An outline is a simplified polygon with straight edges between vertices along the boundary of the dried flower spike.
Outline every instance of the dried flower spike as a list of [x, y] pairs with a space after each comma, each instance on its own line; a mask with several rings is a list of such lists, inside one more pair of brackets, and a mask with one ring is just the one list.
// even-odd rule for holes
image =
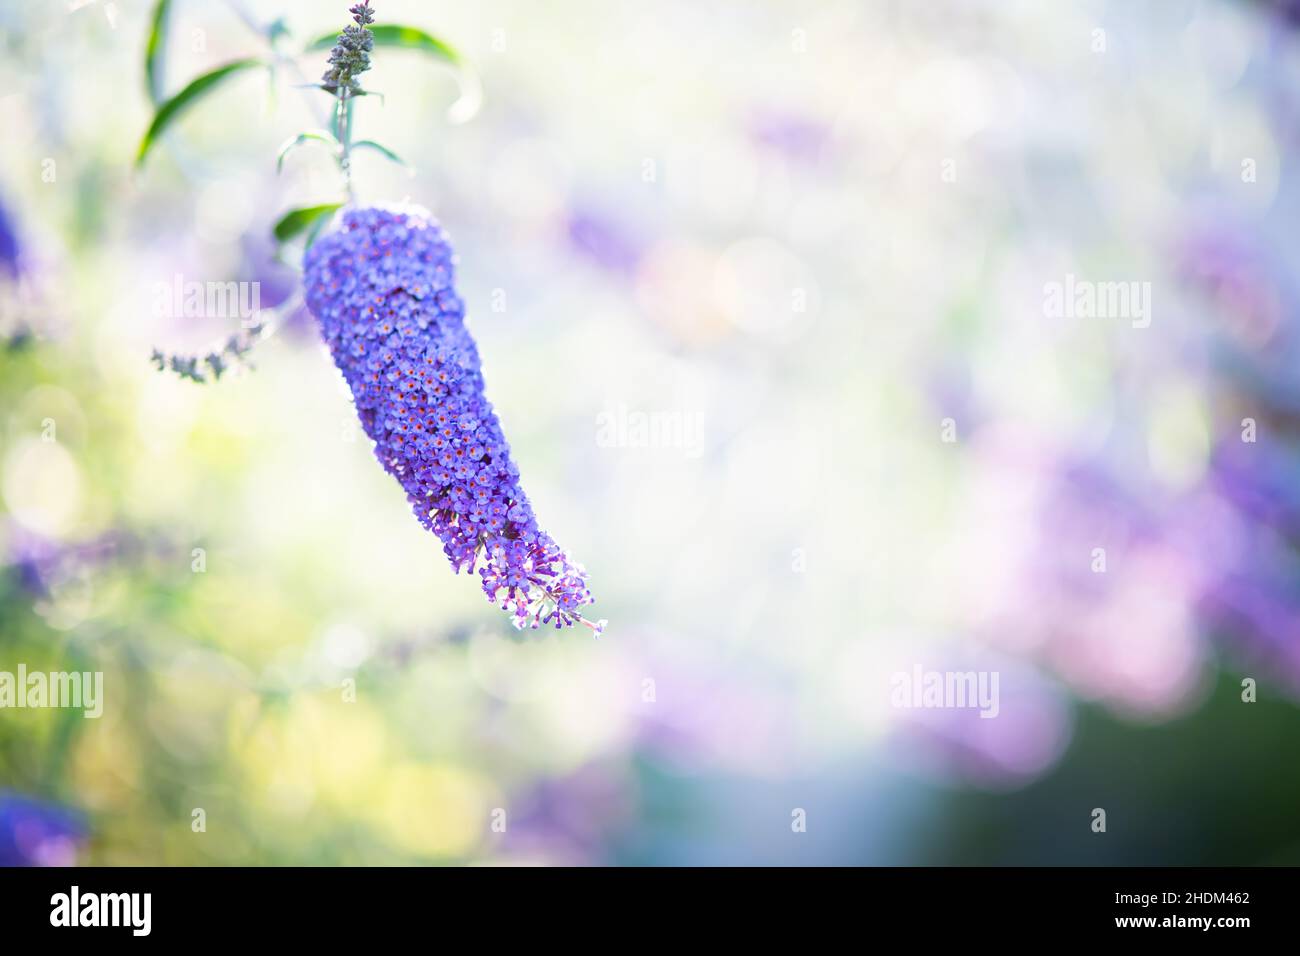
[[336, 45], [331, 49], [328, 61], [330, 65], [322, 77], [323, 86], [332, 93], [340, 88], [359, 94], [361, 89], [356, 77], [370, 68], [369, 51], [373, 50], [373, 35], [366, 27], [374, 21], [374, 14], [367, 1], [349, 8], [356, 25], [348, 25], [340, 33]]

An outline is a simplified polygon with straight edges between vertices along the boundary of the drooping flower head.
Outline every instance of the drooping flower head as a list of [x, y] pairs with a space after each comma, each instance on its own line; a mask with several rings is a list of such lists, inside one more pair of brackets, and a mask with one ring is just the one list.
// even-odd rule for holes
[[477, 571], [486, 597], [511, 613], [516, 627], [588, 625], [599, 634], [605, 623], [585, 621], [579, 610], [592, 602], [584, 571], [538, 526], [494, 410], [485, 397], [477, 346], [464, 324], [465, 307], [454, 288], [454, 254], [445, 232], [419, 207], [372, 207], [345, 210], [338, 228], [319, 239], [308, 249], [304, 264], [305, 300], [351, 389], [358, 415], [382, 465], [401, 483], [421, 523], [437, 534], [455, 571]]

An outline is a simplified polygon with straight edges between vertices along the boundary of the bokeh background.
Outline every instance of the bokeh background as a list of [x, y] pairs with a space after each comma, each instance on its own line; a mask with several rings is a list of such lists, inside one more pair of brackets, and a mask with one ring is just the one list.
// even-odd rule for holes
[[[607, 632], [515, 633], [469, 578], [457, 577], [357, 434], [346, 388], [293, 297], [297, 274], [274, 260], [269, 228], [288, 207], [340, 198], [329, 157], [303, 148], [276, 174], [276, 148], [329, 104], [289, 69], [241, 76], [181, 121], [138, 173], [131, 164], [151, 112], [143, 69], [148, 3], [0, 3], [0, 668], [104, 671], [106, 712], [0, 710], [0, 863], [1300, 864], [1300, 182], [1300, 16], [1289, 2], [566, 3], [377, 1], [377, 23], [410, 22], [458, 46], [482, 78], [482, 109], [460, 124], [447, 111], [472, 85], [414, 52], [377, 50], [356, 132], [394, 148], [416, 171], [357, 155], [361, 201], [416, 201], [450, 231], [488, 386], [543, 526], [587, 566]], [[261, 29], [283, 14], [286, 53], [345, 23], [345, 3], [180, 3], [168, 32], [167, 92], [217, 64], [268, 49]], [[201, 386], [153, 369], [149, 351], [199, 349], [238, 328], [229, 317], [157, 315], [155, 290], [175, 280], [258, 282], [263, 307], [286, 303], [283, 327], [252, 354], [256, 368]], [[913, 668], [998, 671], [1000, 715], [892, 707], [890, 675]], [[1150, 282], [1151, 322], [1046, 315], [1044, 289], [1065, 279]], [[309, 79], [324, 67], [319, 53], [296, 61]]]

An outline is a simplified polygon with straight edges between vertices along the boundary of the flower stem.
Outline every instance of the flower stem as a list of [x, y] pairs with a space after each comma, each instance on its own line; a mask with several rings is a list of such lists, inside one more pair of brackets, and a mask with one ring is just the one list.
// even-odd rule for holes
[[337, 92], [335, 134], [340, 144], [339, 165], [344, 181], [344, 186], [349, 204], [354, 200], [351, 172], [351, 154], [352, 120], [350, 91], [346, 87], [340, 86]]

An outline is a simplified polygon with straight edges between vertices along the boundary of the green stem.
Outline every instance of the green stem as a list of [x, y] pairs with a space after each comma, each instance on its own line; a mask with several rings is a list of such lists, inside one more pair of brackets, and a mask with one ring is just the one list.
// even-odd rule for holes
[[337, 93], [335, 134], [340, 144], [339, 165], [344, 178], [345, 192], [350, 203], [354, 198], [351, 174], [351, 159], [352, 119], [351, 100], [348, 88], [340, 86]]

